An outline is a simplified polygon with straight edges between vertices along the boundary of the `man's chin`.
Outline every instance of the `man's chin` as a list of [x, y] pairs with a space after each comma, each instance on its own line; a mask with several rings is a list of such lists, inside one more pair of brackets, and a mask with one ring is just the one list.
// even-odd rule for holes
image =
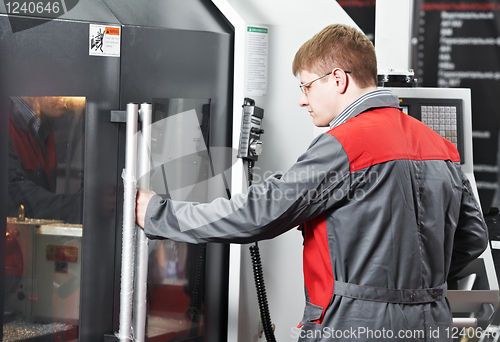
[[318, 121], [314, 119], [313, 118], [313, 123], [316, 127], [320, 128], [329, 127], [329, 125]]

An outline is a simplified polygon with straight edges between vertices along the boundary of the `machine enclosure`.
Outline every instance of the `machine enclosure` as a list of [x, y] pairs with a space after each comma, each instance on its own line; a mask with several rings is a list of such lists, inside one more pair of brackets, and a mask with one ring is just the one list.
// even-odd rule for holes
[[[81, 96], [86, 97], [83, 200], [83, 225], [78, 241], [78, 266], [81, 270], [79, 309], [67, 315], [68, 320], [79, 319], [79, 341], [104, 341], [104, 334], [112, 334], [118, 327], [121, 239], [121, 201], [123, 189], [121, 175], [124, 164], [124, 124], [111, 122], [111, 110], [124, 110], [128, 102], [152, 102], [154, 98], [198, 98], [211, 99], [212, 109], [211, 142], [214, 146], [230, 147], [231, 132], [233, 31], [213, 5], [199, 1], [187, 2], [182, 5], [172, 2], [138, 4], [132, 1], [93, 1], [76, 7], [63, 19], [46, 20], [40, 18], [0, 14], [0, 106], [2, 110], [2, 122], [6, 124], [10, 96]], [[192, 340], [224, 340], [227, 328], [227, 287], [228, 245], [208, 245], [207, 250], [206, 309], [205, 336]], [[121, 54], [117, 57], [89, 55], [89, 27], [96, 24], [119, 27], [121, 31]], [[28, 243], [34, 245], [30, 259], [33, 264], [49, 273], [54, 261], [48, 267], [46, 246], [50, 245], [51, 234], [41, 223], [25, 229]], [[194, 18], [170, 21], [160, 16], [148, 21], [148, 13], [154, 12], [159, 5], [169, 14], [175, 9], [183, 15], [196, 13]], [[2, 238], [7, 230], [23, 228], [26, 224], [10, 223], [5, 227], [6, 213], [1, 211]], [[44, 321], [43, 311], [32, 308], [24, 310], [39, 321]], [[116, 203], [111, 209], [103, 203], [103, 192], [112, 194], [111, 202]], [[6, 147], [8, 134], [4, 134], [2, 142], [2, 154], [7, 161]], [[5, 198], [7, 178], [2, 177], [2, 204]], [[38, 248], [32, 237], [41, 231]], [[0, 307], [5, 305], [2, 295]]]

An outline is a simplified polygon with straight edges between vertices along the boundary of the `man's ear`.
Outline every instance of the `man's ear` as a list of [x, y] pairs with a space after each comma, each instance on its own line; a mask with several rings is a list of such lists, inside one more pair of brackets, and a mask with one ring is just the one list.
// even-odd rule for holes
[[343, 70], [339, 68], [335, 68], [332, 72], [332, 76], [334, 81], [337, 88], [337, 93], [342, 94], [346, 92], [349, 80], [347, 75]]

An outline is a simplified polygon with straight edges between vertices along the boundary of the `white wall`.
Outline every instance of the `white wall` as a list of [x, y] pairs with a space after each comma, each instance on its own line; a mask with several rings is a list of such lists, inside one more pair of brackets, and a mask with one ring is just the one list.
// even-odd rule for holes
[[[341, 23], [357, 27], [340, 6], [335, 1], [313, 0], [306, 1], [296, 0], [213, 0], [217, 6], [229, 4], [246, 25], [260, 25], [269, 27], [268, 89], [267, 96], [257, 97], [251, 96], [259, 107], [264, 109], [263, 127], [266, 133], [262, 136], [264, 145], [263, 152], [256, 165], [256, 174], [253, 181], [258, 181], [260, 176], [279, 171], [286, 171], [307, 148], [319, 130], [315, 129], [307, 110], [298, 106], [300, 92], [298, 79], [292, 75], [291, 66], [295, 53], [302, 44], [327, 25], [335, 23]], [[262, 257], [265, 280], [272, 321], [276, 326], [275, 336], [279, 342], [296, 341], [291, 336], [291, 329], [297, 326], [301, 319], [305, 303], [302, 270], [302, 237], [300, 232], [294, 229], [277, 238], [259, 243]], [[259, 314], [248, 246], [242, 246], [239, 274], [239, 312], [230, 309], [230, 316], [238, 316], [236, 329], [239, 342], [265, 341], [265, 337], [258, 339]], [[237, 67], [235, 78], [235, 132], [239, 131], [241, 105], [243, 101], [244, 92], [241, 84], [244, 70]], [[244, 39], [241, 34], [235, 39]]]

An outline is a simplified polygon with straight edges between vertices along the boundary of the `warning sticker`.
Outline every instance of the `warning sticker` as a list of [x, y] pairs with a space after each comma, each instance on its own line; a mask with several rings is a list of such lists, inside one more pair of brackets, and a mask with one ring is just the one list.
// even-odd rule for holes
[[120, 28], [112, 27], [106, 27], [106, 32], [105, 32], [106, 34], [115, 35], [120, 35]]
[[121, 27], [90, 24], [89, 31], [89, 55], [99, 56], [120, 57], [121, 31]]

